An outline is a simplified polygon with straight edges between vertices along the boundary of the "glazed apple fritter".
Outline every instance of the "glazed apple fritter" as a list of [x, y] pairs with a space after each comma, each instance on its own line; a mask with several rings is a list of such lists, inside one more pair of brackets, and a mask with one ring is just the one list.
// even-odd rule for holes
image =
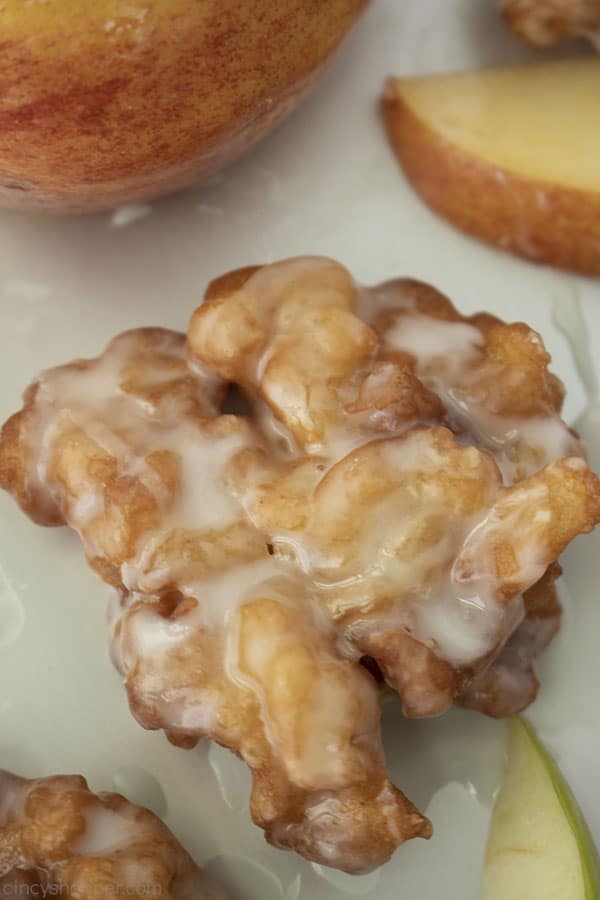
[[73, 896], [86, 900], [123, 900], [127, 897], [159, 897], [170, 900], [225, 900], [225, 894], [194, 862], [162, 822], [148, 810], [135, 806], [117, 794], [93, 794], [82, 776], [58, 776], [29, 780], [0, 770], [0, 896], [11, 898], [30, 896]]
[[[534, 661], [558, 628], [561, 610], [555, 593], [556, 559], [571, 540], [600, 521], [600, 484], [585, 463], [579, 438], [559, 418], [563, 392], [539, 336], [524, 324], [506, 325], [488, 314], [463, 318], [446, 298], [424, 284], [404, 279], [361, 290], [341, 265], [322, 258], [303, 258], [232, 273], [212, 283], [185, 336], [157, 329], [141, 329], [116, 337], [102, 356], [45, 372], [26, 393], [24, 408], [5, 424], [0, 441], [0, 481], [32, 518], [43, 524], [67, 523], [80, 533], [91, 566], [117, 591], [112, 613], [113, 657], [124, 676], [132, 712], [144, 727], [164, 730], [173, 742], [187, 747], [208, 736], [238, 753], [253, 771], [252, 815], [274, 845], [294, 849], [313, 861], [355, 872], [381, 865], [406, 838], [430, 834], [430, 824], [388, 780], [379, 735], [379, 691], [373, 670], [399, 692], [407, 716], [438, 715], [456, 703], [500, 717], [524, 708], [537, 694]], [[251, 411], [248, 415], [222, 413], [228, 384], [242, 390]]]
[[536, 46], [547, 47], [565, 39], [586, 38], [600, 49], [600, 0], [503, 0], [502, 12], [509, 25], [518, 35]]

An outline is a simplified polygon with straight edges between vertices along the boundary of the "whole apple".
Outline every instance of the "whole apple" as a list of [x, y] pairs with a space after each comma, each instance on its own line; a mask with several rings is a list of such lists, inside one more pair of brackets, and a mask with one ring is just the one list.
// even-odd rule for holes
[[181, 187], [240, 153], [289, 112], [317, 79], [324, 64], [369, 0], [78, 0], [4, 0], [0, 5], [0, 204], [23, 208], [62, 211], [93, 211], [165, 193]]

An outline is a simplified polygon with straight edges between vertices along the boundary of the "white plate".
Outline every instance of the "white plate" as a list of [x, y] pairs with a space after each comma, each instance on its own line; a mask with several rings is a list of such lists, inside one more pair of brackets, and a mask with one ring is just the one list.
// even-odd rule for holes
[[[558, 371], [569, 387], [567, 418], [574, 419], [585, 406], [585, 392], [569, 348], [553, 319], [554, 304], [570, 306], [576, 293], [590, 334], [600, 335], [600, 293], [598, 284], [520, 262], [460, 235], [425, 209], [406, 184], [384, 137], [377, 104], [385, 76], [513, 61], [532, 55], [504, 32], [491, 0], [376, 0], [317, 92], [290, 121], [241, 161], [188, 193], [154, 204], [95, 218], [54, 220], [8, 213], [0, 214], [0, 418], [17, 408], [21, 390], [39, 369], [77, 356], [95, 355], [113, 334], [134, 325], [157, 324], [183, 329], [209, 278], [234, 267], [307, 252], [331, 255], [349, 266], [360, 280], [371, 283], [403, 273], [438, 284], [467, 313], [484, 307], [510, 319], [525, 318], [544, 335]], [[380, 900], [418, 897], [422, 900], [476, 900], [492, 794], [500, 776], [503, 726], [475, 714], [457, 713], [436, 721], [403, 723], [393, 700], [384, 710], [386, 751], [394, 779], [433, 819], [436, 834], [430, 843], [413, 841], [379, 872], [358, 879], [319, 870], [294, 855], [269, 848], [247, 814], [248, 779], [244, 767], [224, 751], [206, 746], [189, 753], [171, 747], [161, 734], [144, 732], [129, 715], [123, 689], [107, 658], [104, 613], [107, 592], [84, 563], [78, 540], [66, 530], [42, 530], [29, 523], [5, 495], [0, 503], [0, 765], [28, 775], [56, 772], [83, 772], [96, 790], [116, 787], [138, 801], [165, 807], [167, 822], [201, 863], [210, 860], [238, 900], [333, 900], [353, 895]], [[572, 783], [596, 836], [600, 840], [600, 716], [597, 643], [600, 632], [600, 545], [598, 536], [579, 539], [564, 558], [567, 605], [565, 628], [542, 664], [543, 691], [531, 714]]]

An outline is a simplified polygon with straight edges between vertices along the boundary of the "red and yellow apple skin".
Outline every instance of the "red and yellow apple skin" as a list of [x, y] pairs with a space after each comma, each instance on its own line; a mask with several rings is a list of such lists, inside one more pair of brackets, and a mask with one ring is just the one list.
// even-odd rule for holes
[[582, 189], [522, 175], [471, 153], [450, 141], [420, 116], [419, 111], [404, 96], [401, 79], [389, 79], [383, 99], [383, 111], [391, 143], [410, 183], [431, 209], [468, 234], [532, 261], [594, 276], [600, 275], [600, 191]]
[[237, 155], [282, 119], [314, 84], [330, 56], [369, 0], [243, 0], [46, 0], [42, 3], [7, 0], [0, 5], [0, 85], [0, 204], [22, 208], [64, 211], [93, 211], [155, 196], [181, 187]]

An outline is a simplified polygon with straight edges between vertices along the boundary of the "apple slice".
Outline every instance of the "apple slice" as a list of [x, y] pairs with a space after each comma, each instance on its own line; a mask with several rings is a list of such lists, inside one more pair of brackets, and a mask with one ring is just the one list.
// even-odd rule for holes
[[486, 856], [481, 900], [597, 900], [600, 896], [600, 861], [593, 839], [571, 792], [558, 767], [529, 724], [523, 718], [513, 718], [510, 723], [507, 772], [494, 809]]
[[409, 180], [424, 200], [436, 211], [468, 233], [530, 259], [593, 275], [600, 275], [600, 59], [588, 58], [558, 61], [528, 66], [415, 78], [389, 79], [382, 103], [391, 140]]

